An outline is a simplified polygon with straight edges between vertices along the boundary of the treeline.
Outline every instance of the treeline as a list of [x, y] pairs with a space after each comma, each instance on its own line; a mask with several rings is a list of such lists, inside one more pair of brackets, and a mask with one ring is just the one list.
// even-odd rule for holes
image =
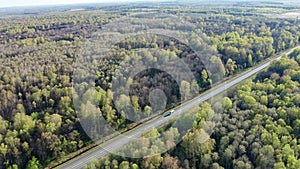
[[273, 54], [292, 47], [298, 44], [300, 35], [298, 26], [296, 26], [298, 21], [292, 20], [282, 20], [271, 18], [252, 17], [244, 18], [245, 17], [221, 16], [218, 15], [201, 18], [193, 21], [200, 24], [203, 30], [211, 39], [216, 48], [222, 55], [222, 60], [225, 65], [229, 59], [234, 60], [237, 64], [237, 68], [241, 69], [249, 67], [262, 60], [273, 55]]

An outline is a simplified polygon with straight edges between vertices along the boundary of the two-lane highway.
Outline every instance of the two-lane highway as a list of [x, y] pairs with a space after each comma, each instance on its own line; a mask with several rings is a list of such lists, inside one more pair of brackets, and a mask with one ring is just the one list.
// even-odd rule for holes
[[[80, 156], [58, 167], [62, 169], [80, 169], [93, 159], [99, 159], [109, 154], [109, 151], [114, 151], [118, 150], [128, 144], [132, 138], [132, 137], [137, 138], [141, 136], [145, 131], [149, 131], [150, 129], [159, 127], [167, 123], [171, 119], [162, 116], [153, 119], [147, 122], [142, 125], [135, 128], [126, 133], [126, 135], [120, 135], [112, 139], [107, 142], [102, 144], [97, 148], [89, 152], [87, 152]], [[282, 55], [268, 61], [265, 63], [251, 70], [237, 76], [233, 79], [228, 80], [222, 83], [217, 86], [212, 88], [200, 96], [194, 99], [187, 102], [176, 108], [172, 116], [181, 116], [184, 112], [188, 110], [192, 107], [201, 103], [213, 97], [242, 82], [256, 74], [266, 68], [270, 65], [272, 61], [276, 60], [281, 59]], [[285, 53], [289, 55], [293, 49]]]

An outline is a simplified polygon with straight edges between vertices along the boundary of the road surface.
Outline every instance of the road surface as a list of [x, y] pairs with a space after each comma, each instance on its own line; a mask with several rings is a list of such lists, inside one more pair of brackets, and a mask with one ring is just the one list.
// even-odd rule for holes
[[[151, 129], [160, 127], [168, 122], [171, 119], [167, 117], [160, 116], [162, 117], [158, 117], [151, 120], [142, 125], [137, 127], [122, 135], [116, 137], [103, 144], [97, 148], [65, 163], [56, 168], [63, 169], [80, 169], [82, 168], [93, 159], [99, 159], [109, 154], [110, 151], [115, 151], [120, 149], [131, 141], [132, 137], [136, 138], [140, 137], [142, 133]], [[182, 104], [181, 106], [177, 107], [171, 116], [179, 116], [187, 110], [194, 106], [199, 104], [213, 97], [242, 82], [256, 74], [266, 68], [270, 65], [272, 61], [281, 59], [282, 55], [268, 61], [252, 70], [240, 75], [233, 79], [228, 80], [209, 90], [202, 95], [192, 100]], [[293, 50], [293, 49], [286, 53], [288, 56]]]

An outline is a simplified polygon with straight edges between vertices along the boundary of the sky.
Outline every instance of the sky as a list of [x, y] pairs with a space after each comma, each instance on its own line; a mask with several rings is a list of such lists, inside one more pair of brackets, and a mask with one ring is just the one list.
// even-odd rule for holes
[[[122, 2], [139, 1], [143, 1], [141, 0], [0, 0], [0, 7], [6, 7], [23, 6], [30, 6], [43, 5], [47, 5], [64, 4], [73, 4], [84, 3], [107, 2], [111, 2], [109, 3], [116, 2]], [[157, 0], [145, 0], [148, 1], [159, 1]]]

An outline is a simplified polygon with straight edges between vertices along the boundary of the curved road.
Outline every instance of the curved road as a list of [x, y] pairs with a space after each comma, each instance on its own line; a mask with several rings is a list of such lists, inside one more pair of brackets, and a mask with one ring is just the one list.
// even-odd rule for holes
[[[125, 145], [129, 143], [132, 137], [140, 137], [143, 132], [148, 131], [153, 128], [157, 128], [167, 123], [171, 119], [166, 117], [160, 116], [149, 121], [145, 123], [141, 126], [138, 126], [125, 134], [116, 137], [112, 139], [107, 142], [102, 144], [97, 148], [90, 151], [63, 164], [56, 168], [65, 169], [80, 169], [82, 168], [93, 159], [99, 159], [109, 154], [109, 151], [114, 150], [118, 150]], [[237, 76], [233, 79], [228, 80], [222, 83], [217, 86], [212, 88], [200, 96], [177, 107], [172, 115], [173, 116], [179, 116], [187, 110], [189, 110], [192, 106], [197, 105], [211, 98], [216, 95], [220, 94], [230, 88], [242, 82], [256, 74], [266, 68], [270, 65], [272, 61], [281, 59], [282, 55], [279, 56], [257, 67], [252, 70]], [[292, 48], [285, 54], [289, 55], [293, 50]]]

